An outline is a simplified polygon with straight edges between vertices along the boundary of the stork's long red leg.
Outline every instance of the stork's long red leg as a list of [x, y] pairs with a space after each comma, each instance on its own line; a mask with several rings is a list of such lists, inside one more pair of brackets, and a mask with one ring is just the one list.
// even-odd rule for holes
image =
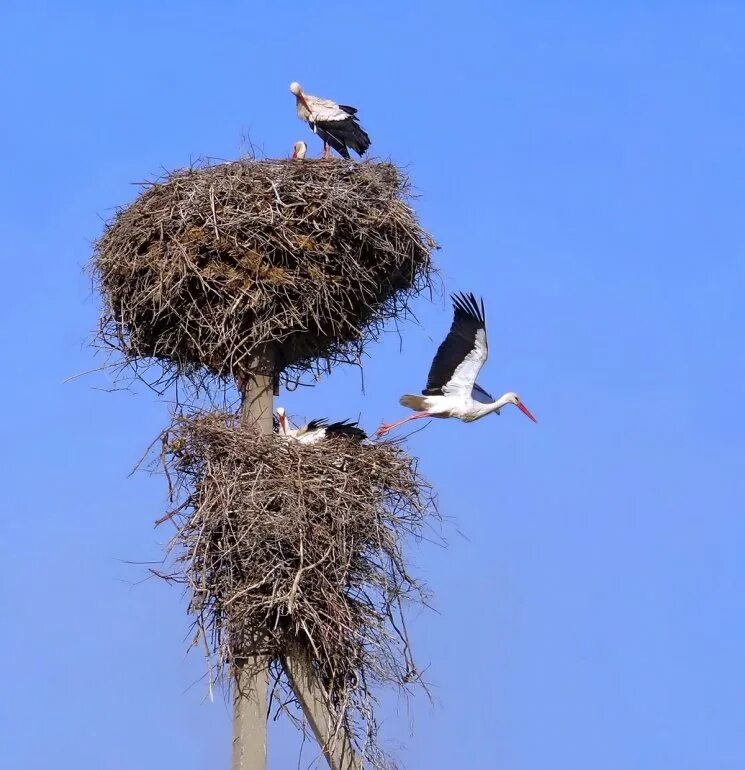
[[393, 429], [402, 425], [410, 421], [423, 418], [432, 417], [433, 415], [428, 412], [417, 412], [401, 420], [388, 424], [381, 424], [381, 425], [376, 432], [376, 437], [381, 437], [385, 435]]
[[322, 158], [326, 158], [328, 157], [330, 153], [330, 149], [328, 143], [324, 143], [324, 147], [322, 155]]

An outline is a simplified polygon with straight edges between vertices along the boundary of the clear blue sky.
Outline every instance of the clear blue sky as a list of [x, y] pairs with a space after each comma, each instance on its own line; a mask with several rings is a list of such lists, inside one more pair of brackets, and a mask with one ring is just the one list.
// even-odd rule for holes
[[[270, 155], [287, 155], [298, 138], [320, 145], [296, 119], [288, 84], [296, 78], [313, 93], [356, 104], [378, 154], [408, 166], [420, 193], [419, 212], [438, 240], [446, 287], [483, 293], [489, 314], [492, 357], [481, 379], [491, 391], [517, 390], [540, 421], [536, 426], [513, 409], [473, 425], [435, 423], [410, 441], [451, 520], [449, 549], [420, 548], [413, 558], [435, 593], [436, 609], [413, 621], [415, 651], [428, 670], [436, 705], [420, 697], [410, 707], [388, 703], [383, 714], [390, 745], [408, 768], [535, 770], [745, 770], [745, 553], [744, 354], [745, 6], [735, 2], [336, 3], [52, 2], [5, 0], [0, 11], [0, 168], [4, 299], [0, 307], [3, 361], [2, 515], [0, 519], [0, 659], [3, 665], [0, 729], [4, 767], [70, 770], [211, 770], [228, 767], [229, 712], [221, 698], [206, 702], [201, 654], [185, 654], [188, 628], [179, 591], [144, 578], [144, 568], [125, 562], [157, 559], [167, 532], [152, 530], [166, 495], [160, 478], [126, 473], [167, 419], [167, 406], [143, 388], [111, 394], [102, 375], [64, 384], [64, 378], [97, 365], [85, 343], [96, 322], [96, 303], [82, 270], [105, 217], [137, 193], [131, 184], [201, 156], [236, 157], [245, 132]], [[295, 415], [362, 416], [367, 428], [403, 414], [397, 396], [422, 387], [431, 357], [451, 318], [442, 299], [417, 306], [423, 327], [407, 327], [401, 354], [395, 333], [370, 350], [363, 395], [356, 371], [338, 370], [314, 390], [282, 395], [282, 402]], [[273, 728], [272, 770], [294, 767], [295, 748], [282, 728]]]

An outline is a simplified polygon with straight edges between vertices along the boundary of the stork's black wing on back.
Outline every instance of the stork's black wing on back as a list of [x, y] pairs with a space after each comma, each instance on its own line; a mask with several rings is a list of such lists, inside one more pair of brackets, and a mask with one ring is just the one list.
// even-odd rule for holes
[[313, 125], [313, 129], [320, 138], [345, 158], [349, 158], [348, 147], [353, 150], [361, 157], [368, 149], [371, 143], [370, 137], [361, 126], [355, 116], [357, 109], [340, 105], [338, 109], [349, 116], [341, 119], [327, 120], [317, 120]]
[[454, 316], [451, 328], [447, 336], [438, 349], [429, 372], [426, 388], [422, 391], [423, 395], [441, 395], [463, 390], [470, 394], [479, 371], [486, 360], [488, 354], [483, 299], [479, 302], [472, 293], [466, 294], [461, 293], [453, 296]]
[[315, 124], [315, 130], [318, 136], [335, 150], [343, 157], [349, 159], [348, 147], [352, 149], [360, 156], [364, 155], [371, 143], [368, 135], [354, 119], [350, 117], [347, 121], [319, 122]]
[[328, 426], [326, 432], [326, 436], [343, 436], [360, 442], [367, 438], [365, 431], [358, 427], [358, 423], [345, 420], [339, 422], [333, 423]]

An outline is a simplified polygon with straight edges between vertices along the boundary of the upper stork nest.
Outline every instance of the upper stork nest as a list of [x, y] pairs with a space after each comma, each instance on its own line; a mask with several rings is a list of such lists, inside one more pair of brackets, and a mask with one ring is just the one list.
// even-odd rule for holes
[[422, 588], [409, 572], [404, 553], [407, 536], [420, 535], [436, 511], [432, 490], [417, 472], [416, 461], [395, 444], [360, 444], [341, 437], [315, 445], [303, 445], [238, 425], [235, 417], [220, 412], [178, 418], [165, 438], [163, 457], [174, 508], [162, 518], [178, 525], [172, 544], [175, 565], [168, 577], [188, 586], [197, 639], [204, 638], [221, 665], [232, 666], [256, 651], [257, 638], [263, 654], [270, 658], [278, 686], [290, 697], [281, 666], [285, 656], [298, 653], [309, 659], [335, 722], [334, 730], [349, 729], [357, 748], [376, 767], [382, 766], [382, 755], [378, 752], [371, 685], [388, 681], [403, 686], [419, 679], [411, 655], [402, 614], [406, 600], [423, 600]]
[[294, 381], [305, 372], [326, 370], [335, 362], [357, 362], [366, 342], [378, 336], [385, 321], [405, 315], [410, 297], [432, 287], [431, 251], [436, 245], [422, 228], [408, 203], [409, 179], [391, 163], [330, 160], [245, 160], [176, 172], [147, 188], [132, 204], [117, 213], [96, 245], [93, 267], [105, 303], [99, 336], [105, 345], [119, 352], [128, 364], [157, 359], [168, 375], [240, 375], [250, 368], [251, 358], [273, 345], [286, 381]]

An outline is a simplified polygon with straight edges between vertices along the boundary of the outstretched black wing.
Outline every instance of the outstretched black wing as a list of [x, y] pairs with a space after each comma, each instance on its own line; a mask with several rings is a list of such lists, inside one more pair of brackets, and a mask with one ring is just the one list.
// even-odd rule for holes
[[466, 393], [470, 396], [479, 372], [488, 356], [488, 350], [483, 299], [479, 302], [472, 293], [466, 294], [453, 294], [454, 316], [450, 331], [436, 353], [428, 377], [426, 388], [421, 392], [425, 395], [454, 395], [460, 393]]

